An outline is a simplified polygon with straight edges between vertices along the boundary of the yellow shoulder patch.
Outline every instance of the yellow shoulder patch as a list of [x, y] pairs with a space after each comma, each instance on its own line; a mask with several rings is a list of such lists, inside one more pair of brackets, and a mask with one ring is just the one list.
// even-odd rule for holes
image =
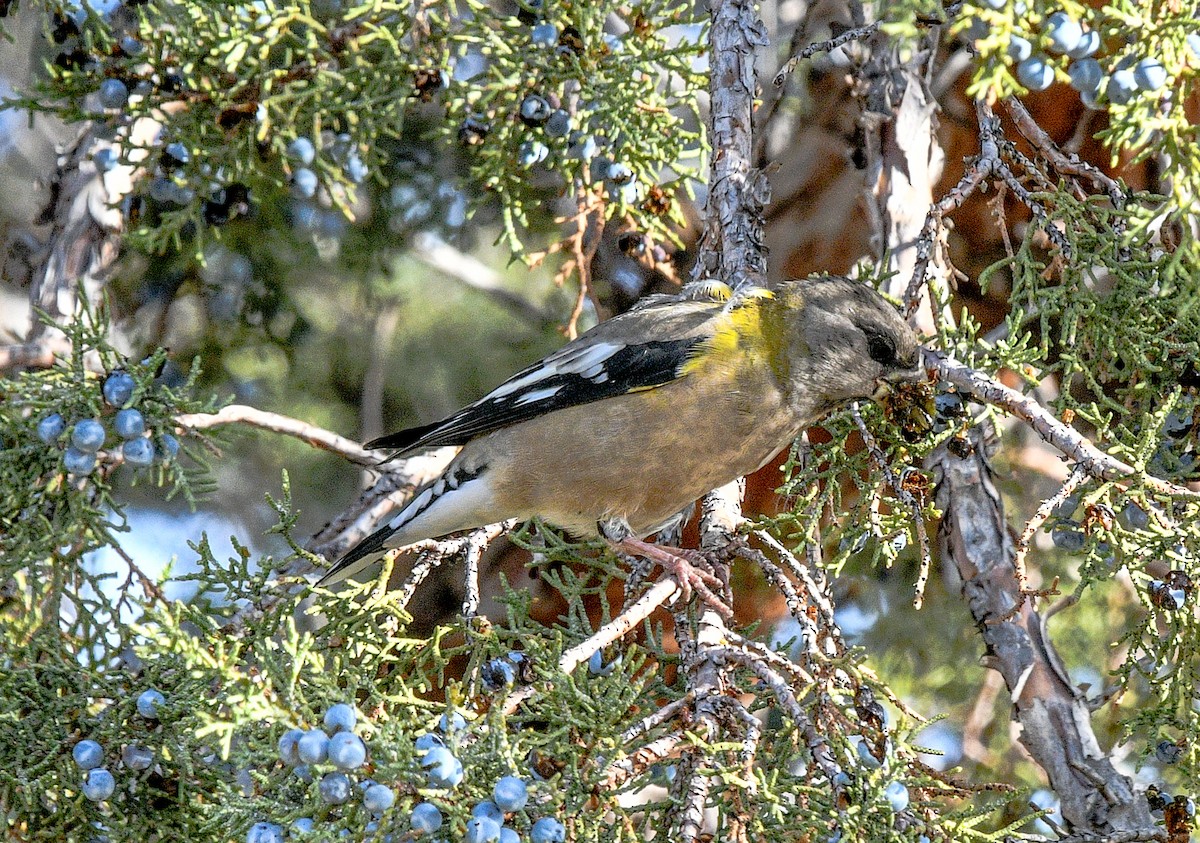
[[770, 290], [756, 288], [735, 295], [729, 302], [715, 321], [713, 334], [697, 346], [692, 356], [680, 369], [680, 375], [686, 375], [713, 367], [736, 369], [744, 362], [765, 356], [768, 352], [765, 321], [767, 316], [762, 305], [775, 297]]
[[727, 285], [715, 279], [706, 279], [701, 281], [686, 284], [683, 290], [683, 299], [693, 301], [707, 301], [728, 302], [733, 296], [733, 290]]

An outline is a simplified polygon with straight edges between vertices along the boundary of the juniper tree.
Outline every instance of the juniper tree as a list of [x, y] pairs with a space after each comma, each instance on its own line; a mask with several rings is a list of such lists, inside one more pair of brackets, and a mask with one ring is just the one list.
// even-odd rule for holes
[[[1196, 487], [1198, 312], [1196, 103], [1200, 56], [1195, 7], [1180, 2], [1026, 2], [831, 4], [504, 2], [130, 2], [0, 4], [33, 69], [12, 101], [43, 134], [51, 116], [67, 125], [33, 235], [10, 237], [5, 276], [33, 308], [2, 352], [0, 560], [5, 616], [0, 691], [0, 801], [13, 839], [395, 839], [497, 840], [502, 823], [527, 840], [752, 839], [786, 840], [1189, 839], [1197, 774]], [[714, 491], [701, 506], [700, 545], [733, 581], [738, 620], [731, 624], [622, 562], [538, 523], [430, 543], [337, 595], [311, 589], [313, 575], [450, 459], [440, 451], [385, 467], [353, 441], [382, 433], [383, 417], [448, 409], [496, 382], [470, 356], [498, 353], [497, 377], [639, 297], [693, 280], [762, 285], [791, 272], [848, 271], [888, 292], [925, 335], [931, 384], [832, 416], [750, 486], [781, 487], [782, 509], [742, 500], [739, 486]], [[160, 497], [204, 510], [244, 498], [238, 483], [271, 506], [271, 536], [236, 535], [231, 556], [197, 533], [177, 569], [125, 531], [133, 511]], [[930, 749], [949, 723], [955, 760], [942, 764]], [[1033, 765], [1015, 753], [1010, 714]]]

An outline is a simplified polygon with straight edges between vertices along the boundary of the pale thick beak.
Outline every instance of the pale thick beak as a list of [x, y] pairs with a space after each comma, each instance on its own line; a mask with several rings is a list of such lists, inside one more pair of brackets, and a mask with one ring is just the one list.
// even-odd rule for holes
[[919, 359], [917, 364], [911, 369], [893, 371], [876, 380], [876, 389], [872, 396], [875, 401], [881, 400], [894, 392], [896, 387], [901, 384], [908, 384], [917, 383], [927, 380], [928, 376], [926, 370]]

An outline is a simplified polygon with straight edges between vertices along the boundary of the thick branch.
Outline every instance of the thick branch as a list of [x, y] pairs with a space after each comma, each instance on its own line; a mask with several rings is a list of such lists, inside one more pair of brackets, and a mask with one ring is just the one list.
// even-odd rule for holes
[[1130, 780], [1119, 774], [1099, 745], [1092, 730], [1086, 699], [1073, 687], [1047, 635], [1045, 622], [1022, 592], [1016, 576], [1014, 539], [1005, 519], [1003, 501], [992, 480], [989, 457], [996, 443], [985, 441], [984, 424], [971, 431], [975, 451], [967, 457], [953, 456], [942, 446], [926, 462], [938, 477], [937, 505], [945, 511], [939, 534], [942, 557], [956, 566], [963, 582], [962, 594], [980, 630], [986, 648], [985, 663], [1001, 674], [1012, 696], [1015, 717], [1021, 725], [1021, 742], [1046, 773], [1061, 802], [1063, 818], [1071, 831], [1101, 834], [1153, 831], [1154, 823], [1145, 800], [1137, 798]]
[[[696, 700], [694, 709], [695, 731], [706, 738], [721, 734], [719, 706], [727, 691], [728, 680], [726, 664], [718, 654], [729, 633], [723, 617], [716, 610], [708, 609], [700, 617], [687, 666], [688, 691]], [[724, 568], [717, 575], [728, 581], [728, 560], [716, 561], [718, 552], [729, 545], [741, 520], [741, 502], [745, 487], [744, 480], [739, 479], [708, 494], [703, 501], [700, 529], [702, 547], [713, 555], [714, 565]], [[712, 778], [703, 771], [710, 760], [696, 756], [688, 767], [692, 771], [685, 781], [686, 795], [679, 822], [679, 839], [689, 841], [697, 839], [701, 831]], [[677, 615], [676, 629], [682, 643], [686, 642], [686, 635], [681, 635], [683, 618]]]
[[710, 33], [711, 78], [710, 83], [712, 156], [704, 233], [693, 277], [714, 277], [735, 288], [749, 284], [762, 284], [764, 271], [762, 208], [769, 199], [769, 185], [763, 173], [753, 167], [753, 111], [757, 82], [755, 63], [757, 49], [768, 44], [764, 26], [758, 18], [754, 3], [747, 0], [716, 0], [711, 4], [712, 26]]

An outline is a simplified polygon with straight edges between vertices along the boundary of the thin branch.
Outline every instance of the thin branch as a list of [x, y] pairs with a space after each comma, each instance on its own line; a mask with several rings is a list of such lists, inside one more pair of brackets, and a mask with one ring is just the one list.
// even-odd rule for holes
[[611, 764], [607, 769], [598, 787], [599, 791], [610, 791], [619, 787], [652, 765], [671, 756], [685, 740], [686, 736], [682, 731], [675, 730], [637, 748], [633, 753]]
[[558, 666], [563, 673], [570, 674], [595, 652], [622, 638], [658, 609], [673, 604], [680, 593], [678, 582], [672, 577], [668, 576], [660, 580], [636, 601], [587, 639], [564, 652], [560, 658]]
[[486, 548], [489, 540], [486, 530], [474, 530], [467, 537], [465, 547], [466, 591], [462, 611], [464, 618], [469, 621], [477, 615], [480, 602], [479, 565], [482, 555]]
[[829, 52], [852, 41], [867, 39], [878, 31], [880, 24], [878, 20], [849, 29], [832, 38], [810, 44], [798, 53], [794, 54], [777, 73], [773, 79], [773, 85], [782, 86], [787, 77], [794, 69], [799, 62], [821, 52]]
[[1034, 399], [1004, 385], [993, 378], [939, 352], [925, 350], [926, 366], [964, 393], [1005, 410], [1028, 424], [1048, 443], [1069, 457], [1091, 476], [1108, 481], [1140, 480], [1156, 492], [1173, 497], [1200, 500], [1200, 493], [1147, 474], [1097, 448], [1091, 441], [1038, 404]]
[[319, 427], [297, 419], [248, 406], [235, 404], [227, 406], [213, 414], [204, 413], [182, 414], [175, 417], [176, 423], [185, 430], [202, 430], [229, 424], [244, 424], [261, 429], [292, 436], [313, 446], [339, 455], [359, 465], [378, 470], [383, 459], [379, 453], [366, 450], [357, 443]]
[[1014, 565], [1019, 586], [1023, 592], [1027, 591], [1028, 581], [1025, 560], [1033, 536], [1042, 526], [1056, 508], [1060, 505], [1088, 478], [1088, 474], [1082, 467], [1077, 465], [1057, 493], [1043, 501], [1023, 529], [1017, 541]]
[[619, 741], [619, 745], [627, 745], [631, 743], [674, 717], [693, 702], [693, 696], [688, 694], [663, 706], [644, 718], [638, 721], [623, 732]]
[[474, 257], [458, 250], [431, 232], [420, 232], [413, 236], [411, 243], [411, 253], [426, 265], [491, 298], [513, 314], [537, 325], [547, 325], [556, 321], [556, 317], [540, 309], [524, 297], [505, 288], [501, 276], [494, 270]]
[[[995, 178], [1008, 188], [1031, 213], [1047, 236], [1065, 258], [1071, 258], [1072, 247], [1063, 234], [1050, 220], [1046, 209], [1019, 180], [1004, 159], [1016, 160], [1029, 174], [1040, 175], [1040, 171], [1024, 158], [1016, 147], [1003, 136], [999, 122], [988, 103], [977, 100], [975, 104], [980, 138], [980, 153], [969, 165], [957, 185], [930, 208], [917, 243], [917, 260], [904, 296], [906, 315], [912, 316], [920, 304], [920, 290], [924, 286], [935, 243], [940, 235], [942, 218], [957, 208], [989, 178]], [[1065, 173], [1075, 172], [1095, 179], [1087, 166], [1067, 158], [1055, 148], [1047, 135], [1030, 118], [1022, 131], [1028, 130], [1032, 141], [1057, 167], [1060, 163]], [[1113, 201], [1114, 191], [1124, 199], [1115, 181], [1101, 174], [1103, 180], [1098, 182]], [[1014, 115], [1020, 125], [1028, 114], [1021, 107]]]
[[56, 358], [64, 357], [70, 353], [71, 344], [67, 337], [59, 333], [53, 333], [28, 343], [7, 345], [0, 348], [0, 372], [6, 372], [12, 369], [48, 368], [54, 364]]
[[1090, 163], [1080, 160], [1077, 155], [1068, 156], [1060, 150], [1049, 135], [1034, 119], [1019, 98], [1008, 97], [1003, 100], [1007, 110], [1021, 134], [1043, 154], [1054, 168], [1060, 173], [1088, 179], [1099, 189], [1105, 192], [1116, 209], [1122, 209], [1126, 204], [1128, 197], [1121, 184]]
[[596, 200], [581, 184], [577, 192], [577, 207], [579, 212], [576, 217], [576, 231], [569, 239], [573, 256], [571, 261], [564, 269], [573, 264], [578, 276], [579, 286], [574, 304], [565, 329], [567, 338], [573, 340], [578, 335], [578, 322], [583, 313], [584, 307], [592, 289], [591, 278], [591, 263], [599, 244], [599, 236], [588, 237], [589, 230], [600, 224], [595, 212]]

